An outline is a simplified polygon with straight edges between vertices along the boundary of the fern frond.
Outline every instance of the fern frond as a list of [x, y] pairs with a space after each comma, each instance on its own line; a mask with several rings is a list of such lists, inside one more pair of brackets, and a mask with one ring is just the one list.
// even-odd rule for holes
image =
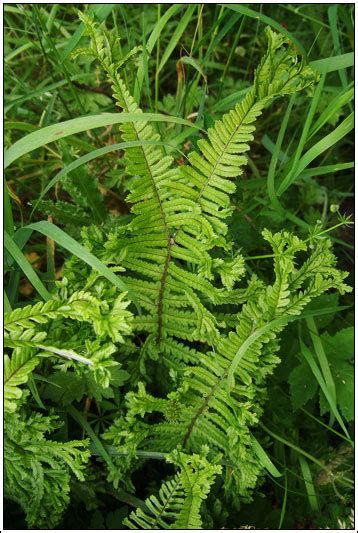
[[[276, 354], [279, 348], [279, 335], [294, 315], [298, 315], [310, 301], [330, 288], [341, 287], [342, 291], [347, 290], [342, 281], [346, 275], [335, 268], [335, 258], [327, 253], [324, 264], [318, 259], [318, 252], [313, 250], [311, 257], [302, 263], [299, 256], [307, 252], [305, 243], [288, 232], [281, 232], [273, 235], [265, 230], [263, 234], [273, 248], [275, 281], [269, 286], [256, 286], [252, 297], [243, 306], [237, 317], [237, 324], [234, 330], [213, 341], [213, 351], [200, 353], [198, 361], [186, 365], [176, 393], [171, 393], [163, 404], [163, 399], [155, 399], [142, 388], [136, 393], [131, 392], [127, 394], [128, 417], [133, 431], [138, 417], [145, 420], [140, 427], [147, 432], [143, 445], [150, 448], [168, 450], [180, 445], [195, 453], [205, 444], [224, 454], [225, 459], [232, 469], [231, 479], [235, 481], [237, 493], [246, 498], [255, 485], [261, 468], [253, 448], [250, 427], [257, 423], [261, 413], [262, 389], [266, 378], [280, 361]], [[147, 412], [154, 410], [162, 414], [166, 420], [151, 425], [145, 422]], [[318, 241], [318, 249], [322, 251], [326, 245]], [[301, 285], [302, 277], [305, 283], [304, 291], [300, 289]], [[175, 416], [172, 414], [175, 400]]]
[[56, 318], [58, 315], [58, 311], [63, 305], [62, 301], [50, 300], [46, 302], [39, 302], [36, 304], [18, 308], [4, 314], [4, 328], [8, 331], [15, 331], [19, 328], [32, 328], [37, 323], [46, 323], [50, 320]]
[[[228, 247], [228, 242], [223, 237], [228, 229], [224, 221], [230, 214], [230, 195], [237, 189], [231, 179], [239, 176], [247, 159], [245, 155], [253, 138], [254, 124], [264, 107], [275, 98], [307, 87], [315, 81], [315, 74], [299, 60], [292, 46], [267, 28], [268, 50], [256, 72], [254, 82], [245, 99], [208, 130], [208, 138], [198, 141], [200, 152], [192, 152], [189, 156], [190, 165], [172, 169], [173, 159], [153, 144], [129, 148], [125, 154], [128, 161], [126, 172], [133, 176], [128, 197], [135, 217], [124, 230], [115, 231], [109, 238], [107, 260], [124, 266], [130, 277], [148, 283], [146, 293], [138, 295], [147, 313], [133, 323], [137, 331], [155, 335], [158, 356], [162, 351], [162, 343], [168, 338], [202, 340], [207, 333], [216, 335], [217, 331], [198, 301], [207, 298], [216, 303], [231, 302], [230, 291], [243, 274], [243, 262], [239, 255], [231, 261], [212, 259], [210, 252], [214, 246]], [[119, 48], [111, 33], [100, 27], [88, 16], [81, 14], [80, 18], [85, 23], [90, 40], [90, 55], [97, 58], [112, 85], [114, 98], [123, 111], [130, 113], [142, 113], [129, 93], [120, 75], [121, 61]], [[150, 124], [145, 122], [123, 123], [121, 130], [125, 141], [159, 141], [159, 137]], [[182, 314], [170, 310], [176, 300], [181, 300]], [[215, 280], [219, 275], [228, 292], [216, 287]]]
[[[237, 285], [245, 273], [244, 260], [227, 237], [227, 219], [232, 212], [229, 199], [236, 189], [234, 181], [242, 173], [259, 116], [274, 99], [309, 88], [318, 77], [298, 56], [293, 44], [268, 28], [268, 50], [255, 71], [254, 80], [244, 99], [210, 128], [207, 137], [197, 141], [198, 150], [189, 153], [189, 164], [173, 168], [173, 159], [158, 146], [159, 136], [149, 122], [124, 123], [120, 127], [124, 141], [151, 141], [126, 151], [129, 197], [133, 216], [127, 225], [113, 228], [106, 243], [100, 246], [99, 256], [107, 263], [124, 268], [128, 285], [137, 295], [144, 312], [134, 317], [132, 324], [139, 346], [137, 366], [146, 378], [146, 359], [165, 363], [176, 388], [165, 398], [156, 397], [147, 392], [144, 384], [140, 383], [137, 392], [130, 391], [126, 396], [126, 411], [103, 436], [128, 455], [120, 471], [127, 471], [133, 464], [137, 445], [149, 450], [161, 449], [169, 452], [179, 446], [192, 453], [197, 453], [205, 443], [224, 455], [235, 495], [248, 498], [262, 470], [255, 453], [251, 431], [262, 413], [265, 380], [278, 363], [279, 337], [287, 323], [297, 317], [313, 298], [332, 288], [346, 292], [345, 275], [335, 268], [335, 259], [324, 240], [311, 243], [312, 248], [289, 232], [273, 234], [265, 230], [263, 235], [273, 249], [274, 281], [267, 285], [253, 276], [244, 290]], [[125, 113], [142, 113], [121, 77], [122, 57], [113, 35], [82, 14], [90, 40], [90, 55], [98, 60], [111, 84], [116, 103]], [[149, 526], [164, 507], [167, 492], [163, 490], [158, 499], [149, 500], [150, 514], [139, 512], [137, 524]], [[199, 526], [198, 515], [193, 511], [192, 522], [179, 519], [178, 524]], [[81, 275], [78, 268], [76, 277], [86, 282], [87, 270]], [[310, 254], [304, 263], [301, 258], [309, 249]], [[191, 510], [186, 506], [185, 517], [191, 516]], [[230, 253], [230, 259], [224, 256], [224, 251]], [[103, 280], [104, 292], [109, 289]]]
[[58, 442], [46, 439], [45, 434], [59, 427], [56, 417], [52, 416], [46, 417], [36, 413], [27, 418], [23, 413], [13, 413], [6, 416], [4, 445], [5, 453], [4, 471], [5, 483], [5, 496], [20, 504], [26, 514], [26, 518], [29, 528], [54, 528], [58, 523], [69, 501], [70, 484], [71, 474], [75, 475], [77, 479], [84, 481], [83, 470], [90, 454], [86, 449], [89, 441], [80, 441]]
[[14, 349], [11, 359], [6, 353], [4, 356], [4, 406], [5, 412], [14, 412], [17, 407], [17, 401], [22, 397], [22, 391], [18, 386], [26, 383], [30, 374], [40, 361], [36, 356], [36, 352], [33, 348], [23, 347]]
[[167, 458], [168, 461], [179, 467], [179, 471], [174, 478], [162, 484], [158, 496], [151, 495], [145, 502], [147, 509], [146, 513], [141, 509], [131, 513], [124, 523], [131, 529], [202, 529], [200, 510], [202, 502], [206, 497], [215, 478], [221, 471], [221, 466], [210, 464], [205, 455], [205, 449], [201, 455], [189, 455], [175, 449]]
[[178, 473], [174, 478], [162, 484], [157, 497], [153, 495], [145, 500], [145, 504], [148, 510], [145, 512], [139, 508], [130, 514], [130, 517], [125, 520], [124, 524], [131, 529], [170, 529], [170, 525], [178, 514], [183, 506], [185, 496], [180, 477]]
[[8, 331], [17, 331], [20, 329], [26, 329], [33, 328], [35, 324], [45, 324], [60, 317], [68, 317], [78, 320], [91, 320], [95, 312], [100, 308], [101, 302], [90, 293], [82, 290], [74, 292], [69, 299], [65, 301], [61, 300], [50, 300], [46, 302], [41, 302], [21, 308], [19, 308], [4, 314], [4, 328]]
[[300, 91], [314, 83], [317, 79], [317, 75], [298, 58], [293, 46], [280, 34], [276, 34], [268, 26], [265, 30], [268, 41], [268, 50], [256, 70], [253, 85], [243, 100], [232, 110], [215, 123], [214, 127], [208, 130], [208, 139], [197, 141], [201, 153], [193, 152], [189, 154], [190, 166], [182, 166], [181, 171], [185, 179], [184, 183], [196, 191], [193, 200], [197, 201], [201, 207], [203, 214], [213, 226], [216, 233], [221, 234], [227, 231], [221, 220], [222, 216], [226, 217], [231, 213], [228, 209], [230, 200], [229, 196], [236, 190], [235, 184], [230, 180], [242, 174], [242, 167], [248, 162], [245, 154], [249, 149], [249, 144], [253, 139], [255, 128], [254, 124], [262, 112], [264, 107], [275, 98]]

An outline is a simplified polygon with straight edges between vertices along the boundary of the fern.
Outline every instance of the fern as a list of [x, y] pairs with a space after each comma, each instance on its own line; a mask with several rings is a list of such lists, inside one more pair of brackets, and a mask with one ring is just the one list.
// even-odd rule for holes
[[[5, 446], [5, 474], [6, 496], [18, 502], [24, 509], [29, 527], [52, 528], [57, 525], [69, 501], [71, 473], [83, 481], [83, 468], [90, 455], [87, 449], [88, 441], [57, 442], [45, 438], [45, 434], [60, 427], [55, 416], [44, 416], [39, 413], [28, 414], [25, 402], [28, 392], [23, 390], [33, 371], [45, 358], [62, 358], [61, 373], [71, 383], [72, 369], [88, 384], [78, 399], [78, 391], [74, 398], [80, 400], [86, 390], [97, 398], [114, 382], [119, 383], [113, 370], [121, 365], [112, 357], [117, 350], [115, 343], [124, 342], [124, 336], [129, 335], [131, 313], [126, 310], [125, 294], [117, 294], [111, 305], [108, 301], [103, 303], [87, 291], [77, 291], [68, 297], [66, 293], [66, 282], [63, 283], [57, 299], [17, 309], [5, 314], [4, 327], [4, 347], [13, 348], [11, 355], [5, 354], [4, 368]], [[94, 377], [97, 386], [91, 385], [90, 376]], [[82, 327], [87, 322], [90, 327]]]
[[[233, 180], [241, 174], [258, 117], [274, 99], [309, 88], [318, 77], [298, 56], [292, 45], [282, 36], [267, 28], [268, 49], [255, 72], [253, 84], [242, 101], [208, 130], [207, 138], [197, 141], [198, 150], [189, 154], [189, 164], [175, 168], [171, 157], [164, 155], [161, 148], [146, 144], [126, 150], [127, 174], [132, 176], [127, 199], [132, 205], [133, 220], [127, 225], [113, 229], [99, 254], [108, 263], [124, 267], [127, 284], [137, 295], [144, 312], [133, 319], [134, 331], [143, 339], [139, 359], [139, 371], [146, 377], [145, 359], [150, 358], [168, 366], [177, 386], [165, 399], [148, 394], [140, 382], [138, 393], [130, 392], [126, 396], [127, 410], [103, 436], [128, 455], [124, 470], [132, 467], [137, 447], [168, 452], [180, 445], [188, 452], [197, 453], [204, 443], [223, 454], [231, 474], [226, 477], [225, 488], [227, 492], [247, 499], [261, 472], [261, 467], [254, 451], [250, 428], [256, 424], [262, 412], [265, 379], [278, 363], [279, 336], [286, 324], [297, 316], [313, 298], [333, 288], [343, 293], [349, 289], [344, 283], [345, 274], [337, 271], [328, 240], [312, 239], [313, 250], [298, 269], [298, 255], [307, 251], [307, 243], [286, 232], [272, 234], [266, 230], [262, 234], [274, 250], [274, 284], [266, 286], [253, 275], [245, 291], [236, 286], [245, 274], [244, 260], [228, 239], [226, 220], [231, 215], [230, 196], [237, 189]], [[129, 113], [141, 113], [120, 75], [119, 51], [114, 36], [82, 14], [90, 40], [90, 47], [80, 51], [99, 61], [111, 84], [115, 100], [122, 110]], [[159, 142], [159, 136], [147, 122], [121, 125], [123, 140]], [[235, 310], [228, 316], [221, 311], [224, 304], [230, 304]], [[148, 417], [152, 412], [163, 418], [157, 423], [149, 422]], [[224, 250], [223, 257], [213, 257], [214, 248]], [[225, 258], [225, 252], [231, 252], [231, 258]], [[194, 350], [191, 343], [200, 344]]]
[[[312, 299], [333, 287], [343, 293], [350, 289], [343, 283], [347, 274], [336, 270], [334, 257], [326, 254], [326, 261], [322, 263], [317, 260], [330, 246], [329, 241], [318, 241], [309, 259], [302, 264], [301, 268], [296, 267], [296, 254], [306, 250], [307, 246], [303, 241], [285, 231], [274, 235], [266, 230], [263, 235], [270, 243], [275, 253], [275, 282], [265, 287], [245, 304], [238, 316], [236, 329], [213, 342], [213, 351], [197, 354], [197, 361], [185, 366], [183, 372], [184, 376], [177, 392], [171, 392], [166, 400], [153, 397], [145, 391], [144, 385], [140, 386], [138, 393], [131, 392], [127, 394], [128, 415], [118, 424], [127, 427], [127, 432], [141, 433], [140, 447], [169, 451], [179, 444], [189, 451], [197, 452], [204, 443], [223, 454], [232, 472], [231, 481], [235, 483], [235, 491], [246, 498], [256, 483], [261, 467], [254, 451], [250, 428], [258, 421], [264, 400], [263, 385], [266, 377], [280, 361], [276, 354], [279, 348], [278, 336], [289, 321], [300, 315], [303, 309]], [[120, 433], [114, 428], [105, 435], [120, 449], [124, 449], [124, 432]], [[138, 422], [152, 412], [159, 412], [167, 420], [154, 424]]]
[[[238, 503], [249, 498], [263, 470], [252, 433], [264, 409], [266, 379], [280, 362], [278, 354], [281, 333], [289, 322], [298, 319], [311, 300], [334, 288], [342, 294], [350, 290], [344, 280], [348, 274], [337, 269], [331, 243], [316, 233], [305, 241], [286, 231], [262, 234], [273, 250], [273, 282], [266, 283], [253, 274], [244, 282], [247, 271], [244, 258], [227, 236], [227, 222], [232, 212], [230, 196], [236, 191], [236, 179], [242, 174], [259, 115], [277, 98], [310, 88], [318, 77], [301, 59], [290, 42], [267, 27], [268, 49], [257, 68], [246, 97], [212, 126], [189, 155], [187, 165], [176, 165], [174, 159], [165, 153], [155, 128], [146, 121], [121, 124], [120, 129], [123, 140], [140, 142], [125, 152], [128, 198], [132, 215], [113, 224], [108, 236], [104, 227], [89, 226], [81, 231], [84, 245], [115, 272], [119, 272], [142, 307], [140, 315], [129, 312], [126, 294], [119, 294], [116, 288], [76, 257], [67, 260], [53, 300], [14, 310], [5, 316], [5, 346], [14, 350], [5, 359], [5, 402], [9, 461], [7, 471], [10, 497], [20, 502], [27, 514], [29, 524], [55, 526], [68, 501], [70, 473], [82, 479], [82, 463], [79, 453], [80, 442], [61, 443], [44, 439], [45, 427], [55, 429], [54, 418], [25, 412], [25, 386], [33, 369], [49, 356], [57, 367], [45, 396], [65, 406], [85, 395], [96, 399], [109, 398], [104, 391], [121, 386], [128, 376], [134, 388], [118, 399], [114, 419], [102, 436], [116, 448], [106, 480], [133, 490], [130, 473], [141, 464], [140, 455], [161, 452], [178, 470], [174, 477], [162, 484], [158, 494], [146, 499], [146, 510], [136, 509], [125, 522], [131, 529], [202, 529], [201, 508], [217, 475], [222, 472], [223, 494]], [[122, 58], [117, 37], [82, 13], [90, 46], [77, 50], [73, 55], [86, 55], [99, 62], [110, 83], [117, 106], [125, 113], [143, 113], [122, 79], [121, 68], [142, 49], [138, 46]], [[87, 208], [81, 174], [65, 181], [65, 187]], [[126, 370], [119, 379], [115, 372], [123, 366]], [[69, 216], [75, 215], [71, 206], [67, 211]], [[216, 463], [220, 455], [223, 468]]]
[[17, 406], [16, 401], [20, 399], [22, 395], [22, 391], [18, 386], [27, 382], [29, 375], [39, 362], [38, 358], [34, 356], [34, 349], [26, 347], [27, 348], [14, 348], [11, 360], [7, 354], [4, 355], [4, 406], [5, 412], [14, 412]]
[[83, 470], [90, 454], [86, 449], [88, 441], [79, 441], [59, 442], [46, 439], [45, 434], [58, 428], [59, 424], [54, 416], [43, 416], [38, 412], [27, 417], [23, 412], [10, 414], [5, 418], [6, 428], [4, 442], [4, 450], [6, 459], [4, 464], [5, 496], [19, 503], [25, 512], [29, 528], [54, 528], [58, 523], [69, 501], [70, 480], [73, 473], [80, 481], [84, 481]]
[[205, 457], [207, 450], [203, 449], [201, 455], [196, 454], [188, 455], [176, 449], [166, 457], [168, 461], [178, 466], [180, 470], [172, 479], [162, 484], [158, 497], [152, 495], [144, 502], [148, 510], [147, 513], [140, 509], [131, 513], [129, 518], [123, 523], [131, 529], [203, 529], [200, 514], [200, 509], [203, 501], [206, 497], [215, 478], [221, 471], [221, 466], [211, 464]]
[[[232, 179], [240, 175], [247, 160], [245, 155], [253, 138], [254, 124], [264, 107], [275, 98], [301, 90], [311, 85], [316, 79], [314, 72], [299, 61], [292, 47], [280, 36], [266, 29], [269, 42], [268, 51], [256, 71], [254, 83], [244, 100], [207, 132], [209, 137], [198, 142], [200, 152], [192, 152], [189, 156], [190, 165], [174, 168], [172, 157], [164, 155], [161, 148], [150, 145], [128, 149], [125, 154], [128, 161], [127, 173], [134, 176], [127, 199], [132, 205], [132, 211], [136, 216], [127, 227], [122, 227], [110, 234], [104, 257], [107, 261], [122, 265], [127, 270], [126, 283], [139, 294], [140, 303], [147, 313], [134, 320], [135, 330], [149, 334], [144, 350], [154, 358], [162, 354], [164, 340], [172, 339], [197, 341], [206, 343], [207, 339], [218, 335], [219, 327], [207, 306], [202, 307], [199, 302], [203, 297], [216, 305], [231, 301], [230, 291], [243, 274], [243, 258], [237, 253], [231, 261], [212, 258], [209, 253], [216, 245], [227, 249], [232, 246], [225, 237], [227, 228], [224, 221], [231, 214], [230, 195], [237, 189]], [[80, 18], [85, 23], [90, 40], [90, 47], [80, 51], [98, 60], [108, 77], [117, 103], [123, 111], [133, 113], [141, 112], [126, 88], [120, 74], [119, 50], [113, 35], [96, 25], [88, 16], [81, 14]], [[158, 141], [159, 137], [148, 122], [122, 125], [123, 139], [127, 141]], [[220, 276], [225, 288], [219, 288], [213, 282]]]

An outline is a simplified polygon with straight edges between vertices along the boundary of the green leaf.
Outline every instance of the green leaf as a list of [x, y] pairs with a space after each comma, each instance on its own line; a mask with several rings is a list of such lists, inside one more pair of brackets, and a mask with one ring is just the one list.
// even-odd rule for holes
[[[94, 398], [97, 402], [101, 402], [105, 399], [111, 399], [115, 396], [111, 387], [105, 387], [96, 380], [96, 376], [92, 373], [91, 374], [87, 374], [85, 378], [86, 394], [92, 398]], [[112, 375], [112, 369], [110, 369]]]
[[[327, 357], [332, 373], [336, 388], [337, 401], [343, 415], [348, 422], [354, 419], [354, 366], [349, 362], [354, 360], [354, 328], [350, 327], [341, 330], [332, 337], [326, 333], [322, 335], [321, 340], [326, 352]], [[320, 403], [321, 407], [321, 411], [326, 412], [326, 403], [322, 397]]]
[[293, 172], [289, 172], [280, 185], [277, 192], [279, 196], [295, 181], [312, 161], [322, 153], [330, 148], [348, 134], [354, 127], [354, 114], [352, 113], [347, 117], [330, 133], [321, 139], [304, 154], [298, 162]]
[[336, 385], [336, 389], [338, 404], [340, 408], [343, 415], [347, 421], [352, 421], [354, 418], [354, 369], [353, 365], [346, 363], [342, 363], [339, 369], [334, 368], [332, 372], [335, 380]]
[[110, 379], [110, 385], [116, 387], [120, 387], [129, 379], [130, 375], [127, 371], [123, 370], [118, 366], [115, 367], [110, 369], [111, 378]]
[[[160, 35], [163, 29], [167, 24], [169, 20], [182, 6], [179, 4], [172, 4], [165, 12], [161, 18], [157, 22], [153, 29], [151, 34], [147, 41], [146, 46], [148, 54], [149, 56], [153, 50], [155, 45], [160, 37]], [[136, 75], [136, 83], [134, 91], [134, 97], [137, 102], [139, 99], [145, 73], [145, 67], [144, 56], [143, 58], [143, 62], [141, 62], [138, 68]]]
[[14, 233], [14, 224], [10, 199], [8, 190], [8, 186], [6, 180], [5, 181], [3, 190], [4, 200], [4, 227], [8, 234], [12, 237]]
[[[328, 362], [326, 353], [319, 334], [313, 317], [311, 317], [306, 319], [306, 321], [309, 332], [315, 352], [317, 358], [328, 390], [329, 390], [332, 400], [336, 403], [336, 389], [335, 384], [330, 367]], [[333, 414], [331, 412], [330, 425], [332, 425], [334, 420]]]
[[305, 405], [308, 401], [314, 397], [318, 389], [318, 383], [309, 366], [306, 362], [296, 366], [290, 374], [288, 381], [289, 381], [292, 406], [294, 411]]
[[7, 355], [4, 356], [4, 408], [5, 412], [14, 412], [17, 407], [16, 401], [20, 399], [22, 395], [22, 391], [18, 386], [26, 383], [30, 374], [39, 362], [38, 358], [34, 356], [34, 350], [30, 348], [15, 348], [11, 358]]
[[44, 398], [51, 400], [62, 405], [69, 405], [74, 401], [80, 401], [85, 393], [84, 381], [81, 375], [79, 376], [72, 372], [64, 372], [58, 371], [51, 375], [51, 376], [48, 380], [49, 382], [43, 394]]
[[328, 333], [324, 333], [321, 337], [322, 342], [325, 348], [330, 364], [334, 366], [338, 366], [340, 361], [353, 360], [354, 356], [354, 327], [349, 327], [341, 330], [337, 332], [334, 336], [330, 336]]
[[344, 432], [347, 437], [350, 438], [349, 434], [338, 410], [328, 388], [327, 387], [321, 372], [311, 352], [306, 346], [300, 338], [301, 352], [305, 359], [309, 365], [319, 384], [322, 392], [325, 398], [329, 404], [330, 408]]
[[189, 126], [196, 129], [201, 129], [185, 119], [159, 114], [151, 113], [105, 113], [73, 119], [46, 127], [29, 134], [18, 141], [7, 150], [4, 155], [4, 169], [10, 165], [17, 159], [29, 152], [65, 137], [79, 133], [88, 130], [120, 123], [147, 122], [163, 122], [174, 123]]
[[281, 477], [282, 475], [278, 470], [269, 457], [258, 441], [253, 437], [252, 438], [252, 443], [254, 451], [256, 454], [263, 467], [274, 477]]
[[163, 54], [158, 68], [159, 73], [163, 68], [169, 59], [173, 51], [185, 30], [187, 26], [190, 22], [192, 18], [193, 13], [196, 8], [196, 4], [192, 5], [189, 5], [186, 10], [184, 14], [181, 18], [179, 24], [176, 25], [176, 28]]
[[343, 54], [335, 56], [314, 61], [310, 63], [311, 67], [313, 68], [322, 74], [332, 72], [354, 66], [354, 52]]
[[312, 511], [317, 512], [319, 508], [318, 501], [316, 494], [311, 472], [309, 465], [305, 458], [298, 454], [298, 457], [301, 469], [302, 475], [303, 476], [309, 502]]
[[21, 269], [40, 296], [46, 301], [50, 300], [52, 297], [50, 293], [47, 290], [29, 262], [17, 245], [7, 232], [6, 230], [4, 233], [4, 244], [6, 249], [12, 256]]
[[335, 309], [339, 304], [339, 297], [338, 293], [334, 293], [330, 294], [324, 294], [316, 298], [309, 303], [306, 308], [306, 312], [315, 311], [320, 311], [322, 312], [331, 308], [333, 312], [329, 313], [315, 316], [315, 322], [318, 328], [319, 329], [326, 328], [333, 320], [337, 311]]

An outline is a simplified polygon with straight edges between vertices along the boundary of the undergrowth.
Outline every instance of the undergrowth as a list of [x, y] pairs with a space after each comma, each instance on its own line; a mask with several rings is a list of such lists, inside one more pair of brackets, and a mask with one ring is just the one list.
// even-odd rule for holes
[[[274, 18], [244, 6], [161, 6], [97, 5], [81, 8], [78, 22], [69, 8], [54, 3], [46, 20], [47, 7], [18, 5], [5, 11], [8, 26], [5, 82], [23, 80], [4, 104], [8, 114], [5, 161], [8, 177], [5, 189], [5, 462], [6, 520], [10, 529], [26, 521], [27, 528], [130, 529], [232, 529], [249, 524], [257, 528], [337, 527], [351, 516], [352, 499], [353, 341], [349, 271], [351, 260], [349, 196], [350, 132], [353, 126], [350, 41], [352, 24], [348, 6], [331, 5], [326, 13], [313, 5], [307, 12], [321, 59], [310, 61], [300, 39], [273, 20], [286, 9], [291, 23], [297, 14], [289, 7], [272, 7]], [[22, 74], [12, 62], [25, 58], [10, 47], [20, 31], [36, 36], [23, 44], [41, 56], [44, 81], [25, 96], [33, 68]], [[181, 38], [183, 49], [175, 67], [170, 59]], [[221, 74], [211, 88], [210, 73], [217, 69]], [[37, 95], [43, 108], [40, 121], [31, 122], [38, 114]], [[330, 28], [330, 40], [322, 40], [322, 29]], [[136, 14], [141, 13], [142, 34], [137, 29]], [[256, 33], [249, 26], [258, 14]], [[20, 130], [34, 131], [16, 140]], [[169, 75], [176, 69], [176, 87]], [[58, 32], [64, 37], [56, 46]]]

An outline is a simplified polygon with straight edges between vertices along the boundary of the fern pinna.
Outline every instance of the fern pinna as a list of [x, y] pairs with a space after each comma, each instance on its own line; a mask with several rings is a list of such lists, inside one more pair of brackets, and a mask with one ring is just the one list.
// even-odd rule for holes
[[[256, 70], [253, 83], [243, 100], [213, 125], [189, 155], [187, 164], [179, 165], [165, 151], [159, 134], [148, 121], [127, 122], [120, 126], [123, 140], [134, 144], [126, 150], [125, 157], [130, 192], [127, 197], [133, 216], [127, 225], [117, 224], [106, 238], [100, 228], [91, 226], [83, 230], [84, 244], [121, 276], [141, 307], [141, 313], [124, 311], [123, 296], [75, 257], [67, 262], [61, 287], [62, 303], [48, 303], [51, 320], [61, 315], [63, 331], [71, 331], [68, 343], [60, 348], [56, 344], [58, 333], [52, 332], [49, 339], [31, 340], [38, 332], [31, 317], [18, 317], [19, 333], [9, 326], [9, 345], [16, 350], [30, 350], [37, 363], [42, 356], [67, 355], [70, 361], [59, 369], [65, 372], [74, 364], [78, 373], [84, 372], [80, 355], [92, 366], [91, 349], [101, 351], [101, 342], [86, 339], [85, 348], [78, 350], [82, 336], [70, 321], [87, 321], [89, 339], [93, 330], [106, 344], [106, 357], [96, 359], [95, 374], [104, 388], [114, 382], [110, 369], [119, 361], [129, 373], [130, 389], [121, 403], [118, 415], [102, 437], [117, 450], [107, 479], [132, 490], [130, 473], [141, 465], [140, 452], [162, 452], [178, 470], [173, 478], [163, 482], [159, 495], [148, 498], [145, 508], [131, 514], [126, 523], [129, 528], [159, 529], [166, 528], [198, 529], [203, 526], [200, 509], [215, 479], [223, 485], [225, 495], [237, 502], [248, 499], [263, 469], [251, 431], [262, 413], [265, 396], [265, 380], [279, 362], [279, 336], [287, 323], [298, 318], [307, 304], [314, 298], [331, 289], [344, 293], [351, 289], [343, 282], [347, 274], [336, 269], [330, 241], [315, 235], [303, 240], [285, 231], [273, 234], [266, 229], [262, 235], [272, 248], [274, 278], [271, 284], [266, 284], [253, 274], [245, 284], [245, 258], [237, 251], [227, 234], [227, 222], [232, 212], [230, 197], [236, 190], [235, 179], [241, 174], [258, 117], [274, 99], [309, 88], [318, 77], [298, 56], [293, 46], [282, 36], [267, 28], [268, 49]], [[77, 50], [74, 55], [86, 55], [98, 61], [108, 78], [117, 104], [124, 113], [142, 113], [122, 79], [121, 69], [125, 61], [141, 50], [136, 48], [123, 59], [115, 36], [81, 13], [90, 42], [88, 47]], [[27, 378], [22, 378], [13, 384], [10, 396], [18, 394], [17, 389]], [[89, 307], [83, 305], [76, 315], [77, 298], [85, 298]], [[36, 363], [30, 363], [25, 373], [30, 373]]]

